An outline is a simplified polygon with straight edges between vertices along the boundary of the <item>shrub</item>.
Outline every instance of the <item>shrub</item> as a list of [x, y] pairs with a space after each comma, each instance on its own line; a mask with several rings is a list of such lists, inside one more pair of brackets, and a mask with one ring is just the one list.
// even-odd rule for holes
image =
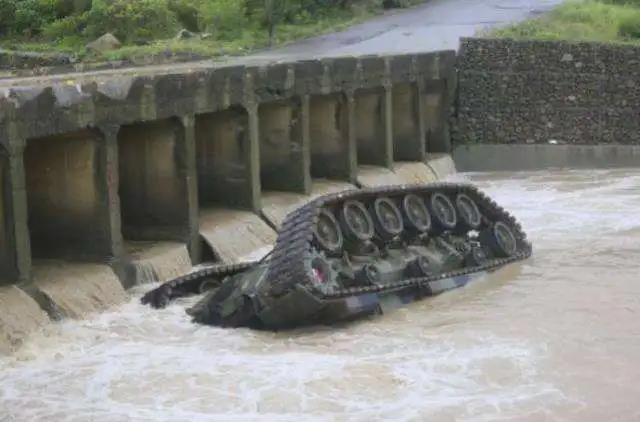
[[179, 28], [175, 14], [169, 9], [168, 0], [94, 0], [91, 10], [87, 13], [87, 22], [86, 35], [95, 38], [109, 32], [113, 34], [120, 40], [124, 42], [132, 42], [145, 41], [173, 37]]
[[62, 18], [45, 25], [42, 29], [42, 33], [48, 40], [59, 40], [69, 36], [76, 36], [84, 31], [87, 25], [88, 12], [77, 15], [73, 15]]
[[0, 0], [0, 35], [7, 34], [13, 32], [15, 21], [16, 8], [14, 0]]
[[169, 0], [169, 8], [175, 15], [181, 26], [190, 31], [195, 32], [200, 32], [205, 28], [202, 28], [202, 22], [200, 10], [204, 1], [200, 0]]
[[21, 0], [15, 2], [15, 18], [13, 26], [13, 32], [17, 34], [23, 34], [28, 36], [39, 33], [43, 25], [54, 21], [57, 17], [55, 6], [55, 2], [50, 0]]
[[225, 40], [231, 40], [240, 36], [244, 28], [248, 25], [247, 12], [245, 1], [239, 0], [210, 0], [202, 2], [200, 7], [201, 27], [205, 30], [214, 34], [218, 39]]
[[631, 12], [622, 17], [619, 23], [618, 29], [618, 33], [620, 37], [628, 39], [640, 39], [640, 11]]

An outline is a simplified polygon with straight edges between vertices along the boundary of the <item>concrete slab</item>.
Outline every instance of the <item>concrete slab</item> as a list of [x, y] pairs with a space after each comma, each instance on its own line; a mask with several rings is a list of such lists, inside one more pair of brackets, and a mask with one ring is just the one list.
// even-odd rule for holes
[[47, 310], [62, 317], [81, 318], [93, 312], [106, 309], [111, 306], [122, 303], [127, 300], [128, 296], [118, 278], [110, 267], [104, 264], [69, 262], [58, 260], [40, 260], [34, 261], [33, 270], [33, 284], [46, 298], [52, 308]]
[[353, 185], [347, 182], [323, 179], [314, 179], [312, 185], [312, 191], [310, 195], [304, 195], [286, 192], [278, 192], [270, 191], [262, 193], [263, 213], [270, 223], [276, 227], [280, 227], [285, 218], [290, 212], [303, 205], [315, 198], [323, 195], [357, 188]]
[[264, 250], [273, 245], [276, 239], [276, 233], [268, 224], [255, 214], [249, 211], [220, 208], [207, 208], [200, 210], [200, 234], [204, 240], [212, 249], [218, 258], [225, 263], [234, 263], [246, 261], [248, 256], [254, 257], [257, 250]]
[[0, 354], [8, 354], [18, 349], [29, 334], [37, 330], [46, 324], [49, 320], [46, 314], [31, 297], [15, 286], [0, 287]]
[[183, 275], [191, 271], [192, 264], [186, 244], [177, 242], [139, 242], [127, 241], [125, 244], [125, 250], [128, 257], [128, 261], [126, 270], [127, 274], [127, 283], [129, 286], [139, 284], [153, 282], [164, 282]]
[[541, 170], [551, 168], [597, 168], [636, 167], [640, 166], [640, 146], [630, 145], [527, 145], [523, 144], [513, 145], [481, 144], [479, 145], [461, 145], [454, 150], [454, 156], [456, 164], [461, 171], [514, 171]]
[[445, 179], [449, 176], [456, 174], [456, 166], [450, 154], [429, 154], [427, 158], [427, 164], [433, 171], [439, 180]]
[[389, 169], [383, 167], [367, 165], [362, 165], [358, 167], [358, 174], [357, 181], [360, 186], [365, 187], [374, 187], [386, 185], [398, 185], [403, 184], [402, 178]]
[[394, 173], [401, 179], [403, 184], [422, 184], [435, 182], [438, 178], [435, 172], [423, 162], [394, 162]]

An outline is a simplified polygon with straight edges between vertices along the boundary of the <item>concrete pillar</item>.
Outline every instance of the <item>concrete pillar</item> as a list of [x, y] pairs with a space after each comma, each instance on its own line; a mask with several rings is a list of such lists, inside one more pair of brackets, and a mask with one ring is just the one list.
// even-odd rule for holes
[[122, 230], [125, 240], [168, 240], [189, 241], [191, 234], [191, 229], [188, 174], [189, 175], [185, 129], [178, 119], [167, 119], [150, 122], [132, 124], [121, 127], [118, 136], [119, 166], [119, 187], [122, 221]]
[[309, 117], [311, 151], [311, 171], [312, 177], [342, 180], [354, 182], [357, 174], [357, 152], [355, 138], [355, 103], [352, 95], [334, 94], [314, 96], [310, 98]]
[[420, 104], [417, 85], [409, 83], [401, 83], [393, 86], [393, 121], [394, 159], [397, 161], [423, 161], [425, 157], [424, 131], [420, 111], [421, 104]]
[[260, 158], [260, 174], [261, 186], [263, 190], [278, 191], [285, 191], [308, 194], [310, 190], [308, 139], [304, 134], [309, 132], [304, 126], [308, 126], [308, 99], [304, 97], [295, 100], [260, 104], [258, 112], [259, 118]]
[[249, 127], [249, 142], [244, 152], [244, 158], [247, 168], [251, 200], [251, 209], [258, 213], [262, 209], [261, 198], [260, 159], [260, 130], [258, 105], [252, 102], [247, 104], [248, 119]]
[[76, 132], [28, 140], [24, 155], [28, 212], [28, 224], [33, 257], [42, 258], [60, 258], [76, 260], [106, 260], [120, 253], [117, 232], [117, 216], [113, 215], [106, 209], [113, 204], [114, 186], [109, 187], [106, 173], [114, 168], [114, 150], [106, 145], [102, 134], [93, 130], [83, 130]]
[[109, 241], [111, 248], [110, 255], [115, 258], [121, 257], [124, 252], [122, 233], [120, 209], [121, 205], [118, 191], [119, 187], [118, 137], [119, 125], [100, 127], [103, 139], [99, 145], [98, 152], [97, 178], [96, 179], [99, 196], [102, 198], [101, 217], [105, 223], [105, 236]]
[[23, 148], [15, 148], [11, 154], [0, 146], [0, 285], [26, 279], [30, 276], [31, 264], [31, 258], [30, 245], [27, 224], [26, 197], [23, 162], [22, 158]]
[[394, 152], [394, 141], [393, 118], [393, 92], [390, 85], [384, 85], [384, 94], [382, 98], [383, 127], [384, 131], [383, 158], [384, 162], [383, 166], [389, 168], [393, 168]]
[[188, 224], [187, 243], [192, 261], [197, 263], [200, 259], [199, 218], [198, 213], [199, 209], [198, 196], [196, 156], [196, 147], [195, 116], [191, 115], [182, 117], [182, 124], [184, 128], [184, 142], [178, 152], [179, 156], [182, 155], [181, 161], [184, 161], [184, 176], [186, 183], [186, 196], [188, 215], [187, 214]]
[[392, 97], [390, 89], [384, 88], [383, 89], [361, 90], [356, 91], [355, 98], [355, 126], [357, 145], [357, 156], [358, 164], [365, 164], [381, 166], [391, 168], [393, 164], [392, 119]]
[[348, 160], [349, 176], [348, 181], [353, 184], [357, 183], [358, 179], [358, 150], [357, 129], [356, 118], [357, 120], [355, 93], [351, 91], [346, 92], [347, 104], [347, 143], [348, 147], [346, 160]]

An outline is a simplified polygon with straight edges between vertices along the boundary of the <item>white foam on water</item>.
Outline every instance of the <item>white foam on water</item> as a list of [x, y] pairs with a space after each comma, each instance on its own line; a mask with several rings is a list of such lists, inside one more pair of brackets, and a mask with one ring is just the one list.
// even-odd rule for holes
[[[632, 259], [640, 258], [639, 172], [561, 171], [502, 174], [475, 174], [468, 177], [520, 219], [534, 242], [535, 258], [491, 275], [483, 282], [410, 305], [383, 316], [345, 325], [274, 333], [243, 329], [229, 330], [193, 325], [183, 310], [196, 299], [181, 300], [160, 311], [139, 305], [139, 296], [154, 284], [131, 290], [130, 302], [88, 320], [57, 323], [29, 339], [19, 354], [0, 359], [0, 420], [104, 421], [353, 420], [420, 420], [557, 419], [604, 420], [609, 415], [632, 420], [639, 390], [635, 382], [640, 374], [640, 328], [635, 322], [640, 314], [640, 288]], [[267, 248], [246, 260], [257, 259], [269, 252]]]

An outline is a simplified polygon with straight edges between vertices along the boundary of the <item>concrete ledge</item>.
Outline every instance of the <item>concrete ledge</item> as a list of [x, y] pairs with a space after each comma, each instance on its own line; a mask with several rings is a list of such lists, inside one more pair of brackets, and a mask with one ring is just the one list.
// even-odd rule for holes
[[104, 310], [113, 305], [122, 303], [127, 299], [127, 295], [121, 283], [111, 268], [103, 264], [75, 263], [53, 260], [35, 261], [33, 271], [33, 284], [45, 297], [49, 305], [47, 311], [49, 315], [58, 318], [81, 318], [93, 312]]
[[12, 352], [19, 348], [27, 336], [41, 327], [46, 324], [49, 320], [45, 314], [34, 300], [16, 286], [8, 286], [6, 287], [0, 287], [0, 354], [7, 354]]
[[360, 186], [364, 188], [381, 186], [386, 185], [396, 185], [403, 184], [402, 179], [395, 173], [391, 170], [385, 167], [368, 165], [362, 165], [358, 167], [358, 172], [357, 181]]
[[177, 277], [181, 276], [191, 271], [192, 264], [187, 247], [184, 243], [163, 241], [159, 242], [136, 242], [128, 241], [125, 246], [127, 255], [131, 261], [127, 263], [126, 270], [126, 288], [134, 285], [152, 282], [165, 282]]
[[429, 157], [427, 159], [427, 164], [432, 170], [436, 176], [436, 179], [443, 179], [457, 172], [456, 164], [450, 154], [429, 154]]
[[459, 171], [465, 172], [472, 171], [504, 171], [537, 170], [552, 168], [600, 168], [623, 167], [636, 167], [640, 165], [640, 146], [623, 145], [512, 145], [479, 144], [458, 146], [454, 151], [453, 158]]
[[216, 258], [224, 263], [236, 263], [246, 261], [255, 256], [258, 251], [268, 251], [275, 242], [277, 233], [257, 215], [249, 211], [218, 208], [208, 208], [200, 210], [200, 235], [211, 248]]
[[317, 179], [313, 181], [312, 190], [311, 195], [305, 195], [287, 192], [263, 192], [262, 201], [263, 207], [262, 211], [268, 221], [275, 227], [280, 227], [287, 215], [291, 212], [315, 198], [323, 195], [357, 188], [350, 183], [331, 180], [321, 180]]
[[437, 180], [437, 176], [433, 170], [423, 162], [394, 162], [394, 173], [401, 179], [403, 184], [421, 184], [433, 182]]

